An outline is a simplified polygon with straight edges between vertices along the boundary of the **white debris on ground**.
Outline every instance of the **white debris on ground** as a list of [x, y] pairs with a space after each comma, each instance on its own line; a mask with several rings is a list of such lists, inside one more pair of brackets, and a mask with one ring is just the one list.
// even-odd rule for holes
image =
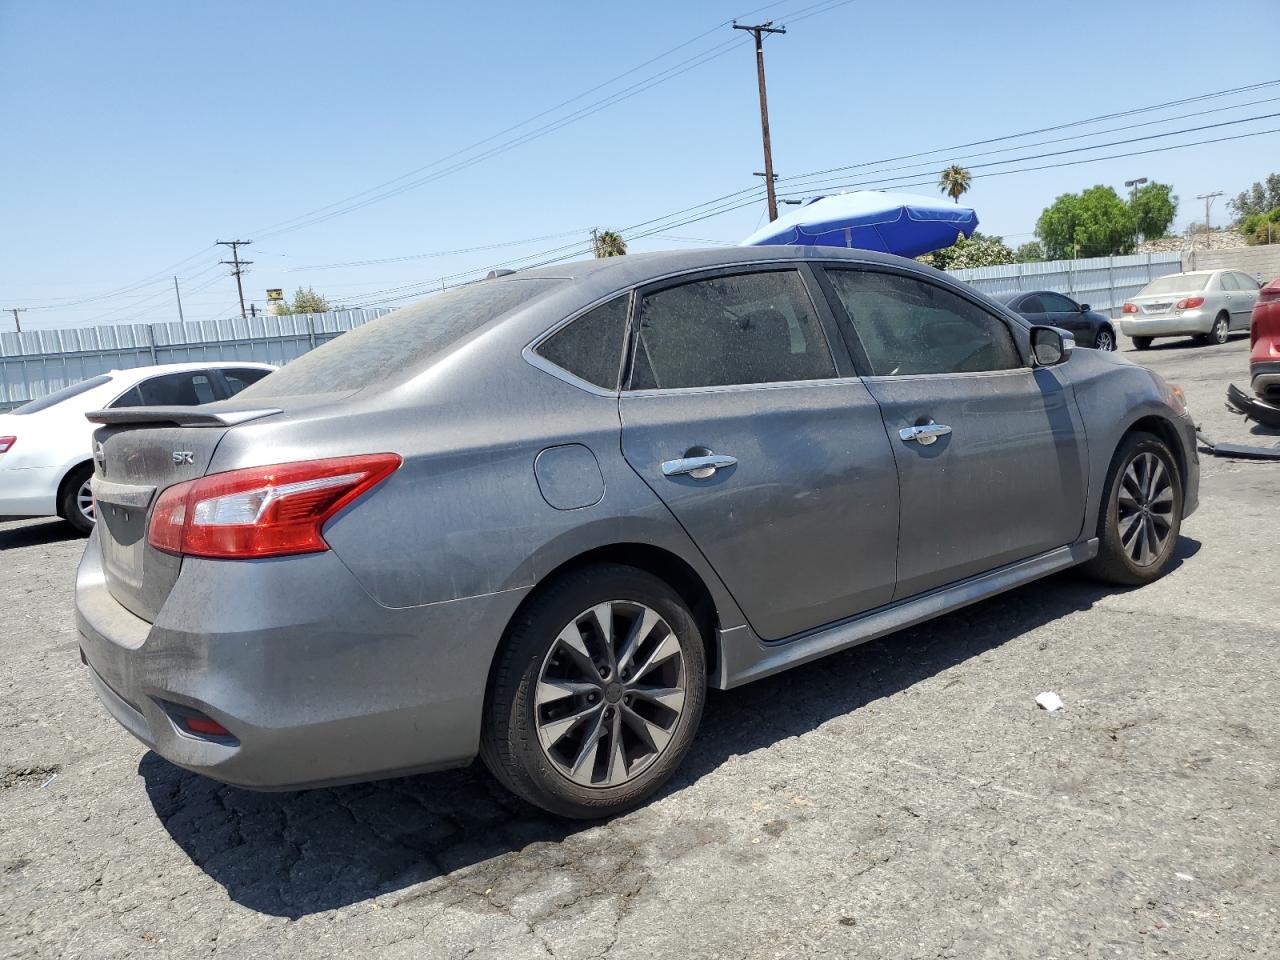
[[1035, 699], [1035, 701], [1040, 707], [1048, 712], [1055, 712], [1064, 708], [1064, 704], [1060, 697], [1054, 692], [1050, 691], [1039, 693]]

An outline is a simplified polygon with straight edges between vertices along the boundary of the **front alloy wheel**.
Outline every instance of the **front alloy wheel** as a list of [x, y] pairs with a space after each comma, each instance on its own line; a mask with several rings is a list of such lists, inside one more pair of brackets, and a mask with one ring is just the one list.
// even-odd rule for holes
[[1141, 452], [1130, 461], [1121, 481], [1117, 497], [1117, 525], [1121, 543], [1130, 560], [1139, 567], [1150, 567], [1163, 553], [1173, 529], [1174, 492], [1171, 474], [1154, 452]]
[[1114, 351], [1116, 347], [1114, 336], [1109, 328], [1103, 328], [1097, 334], [1095, 340], [1095, 348], [1101, 351]]
[[1132, 586], [1144, 584], [1159, 578], [1171, 564], [1179, 533], [1183, 506], [1183, 493], [1181, 477], [1174, 455], [1164, 440], [1146, 432], [1133, 432], [1124, 437], [1112, 460], [1099, 509], [1098, 554], [1086, 567], [1095, 577], [1110, 583]]

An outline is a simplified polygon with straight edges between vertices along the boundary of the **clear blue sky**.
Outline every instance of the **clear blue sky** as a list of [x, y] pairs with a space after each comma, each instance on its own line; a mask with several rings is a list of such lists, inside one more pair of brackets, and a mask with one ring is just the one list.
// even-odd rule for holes
[[[783, 176], [975, 141], [1280, 77], [1273, 44], [1275, 0], [1204, 5], [1178, 2], [951, 3], [856, 0], [805, 18], [814, 0], [787, 0], [755, 13], [762, 0], [629, 4], [238, 2], [37, 3], [0, 0], [0, 252], [0, 307], [25, 306], [27, 328], [177, 319], [168, 275], [120, 295], [104, 297], [179, 264], [188, 321], [237, 314], [234, 282], [217, 265], [216, 239], [253, 238], [246, 294], [262, 302], [267, 287], [313, 286], [332, 300], [356, 304], [420, 289], [407, 286], [576, 242], [593, 226], [624, 227], [751, 186], [762, 166], [753, 54], [747, 36], [716, 25], [738, 15], [787, 23], [790, 32], [766, 43], [775, 168]], [[976, 180], [964, 201], [978, 209], [983, 230], [1025, 242], [1041, 209], [1059, 193], [1140, 176], [1171, 182], [1182, 199], [1177, 226], [1204, 215], [1194, 195], [1221, 189], [1232, 195], [1280, 166], [1280, 133], [1140, 157]], [[316, 224], [270, 236], [270, 227], [421, 168], [560, 103], [707, 31], [712, 32], [645, 68], [485, 145], [492, 148], [736, 37], [729, 52], [588, 117], [399, 195]], [[1253, 93], [1094, 125], [1093, 130], [1261, 99], [1269, 102], [1069, 143], [973, 158], [973, 164], [1280, 111], [1280, 85]], [[691, 245], [683, 237], [736, 242], [762, 222], [764, 202], [632, 242], [632, 251]], [[1276, 117], [1123, 147], [1040, 160], [1047, 163], [1280, 127]], [[473, 247], [571, 232], [523, 245], [361, 267], [315, 270], [313, 266]], [[930, 172], [982, 149], [933, 154], [915, 172]], [[1032, 141], [1084, 132], [1077, 127]]]

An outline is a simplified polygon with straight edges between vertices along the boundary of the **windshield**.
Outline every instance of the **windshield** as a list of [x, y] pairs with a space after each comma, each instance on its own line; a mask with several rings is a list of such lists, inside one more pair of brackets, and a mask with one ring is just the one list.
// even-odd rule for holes
[[1139, 296], [1164, 295], [1187, 292], [1196, 292], [1204, 289], [1210, 274], [1206, 273], [1186, 274], [1173, 275], [1159, 278], [1151, 282], [1140, 292]]
[[66, 400], [89, 391], [110, 382], [112, 378], [108, 375], [100, 375], [63, 388], [43, 397], [29, 402], [10, 412], [16, 415], [24, 415], [36, 413], [52, 407]]
[[354, 391], [375, 383], [398, 380], [489, 322], [546, 292], [563, 281], [549, 278], [471, 284], [441, 293], [373, 321], [324, 344], [242, 391], [237, 399], [295, 396]]

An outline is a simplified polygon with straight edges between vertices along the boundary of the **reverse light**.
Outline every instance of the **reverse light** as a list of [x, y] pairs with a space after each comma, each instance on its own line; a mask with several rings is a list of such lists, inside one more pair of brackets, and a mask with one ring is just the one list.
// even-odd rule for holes
[[6, 453], [10, 450], [16, 441], [16, 436], [0, 436], [0, 454]]
[[1125, 314], [1136, 314], [1139, 312], [1138, 308], [1134, 303], [1127, 302], [1123, 304], [1122, 313]]
[[1204, 297], [1200, 296], [1194, 296], [1185, 298], [1177, 302], [1175, 308], [1181, 310], [1198, 308], [1204, 304]]
[[256, 558], [327, 551], [329, 547], [321, 533], [326, 522], [395, 471], [403, 461], [396, 454], [375, 454], [272, 465], [214, 474], [168, 488], [158, 498], [148, 529], [148, 543], [159, 550], [174, 554], [215, 558]]

